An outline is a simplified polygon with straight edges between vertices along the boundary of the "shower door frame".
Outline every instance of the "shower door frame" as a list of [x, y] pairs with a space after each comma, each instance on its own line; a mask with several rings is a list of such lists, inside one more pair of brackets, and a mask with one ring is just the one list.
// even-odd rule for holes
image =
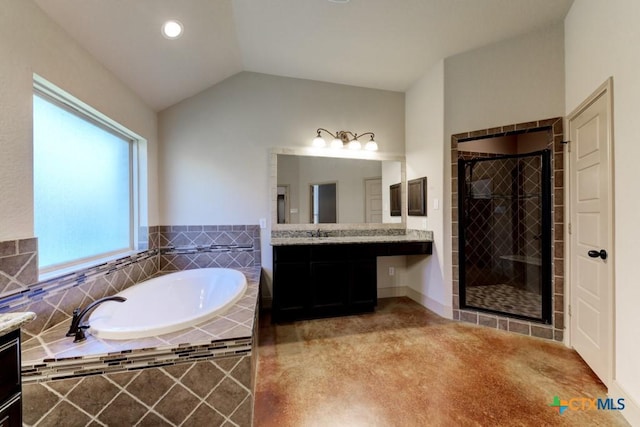
[[[459, 301], [461, 309], [469, 309], [551, 325], [552, 321], [552, 290], [553, 285], [552, 256], [552, 219], [551, 208], [552, 204], [551, 195], [552, 190], [551, 173], [551, 164], [552, 154], [550, 149], [521, 154], [504, 155], [488, 158], [464, 159], [459, 157], [457, 166], [458, 176], [458, 232], [459, 278]], [[466, 305], [466, 256], [465, 252], [466, 244], [466, 216], [464, 200], [467, 192], [465, 164], [514, 158], [524, 158], [540, 156], [541, 160], [541, 273], [541, 318], [532, 317], [481, 307]]]

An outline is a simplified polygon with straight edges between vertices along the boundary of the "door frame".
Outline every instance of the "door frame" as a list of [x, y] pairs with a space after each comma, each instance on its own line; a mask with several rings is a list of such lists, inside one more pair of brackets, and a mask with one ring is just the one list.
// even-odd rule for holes
[[277, 186], [276, 197], [276, 221], [277, 219], [277, 202], [278, 196], [279, 194], [277, 193], [278, 189], [283, 188], [284, 190], [285, 212], [284, 211], [285, 217], [285, 224], [290, 224], [290, 185], [288, 184], [278, 184]]
[[[609, 336], [608, 351], [609, 365], [607, 371], [607, 381], [603, 381], [607, 387], [611, 387], [615, 378], [615, 251], [615, 219], [614, 192], [615, 188], [614, 175], [614, 161], [613, 102], [613, 79], [611, 76], [566, 117], [565, 127], [567, 131], [566, 135], [571, 136], [571, 122], [598, 99], [603, 96], [608, 96], [608, 101], [606, 106], [609, 119], [607, 132], [609, 141], [608, 146], [608, 181], [607, 212], [609, 219], [607, 226], [608, 237], [607, 242], [608, 253], [607, 261], [609, 266], [608, 279], [610, 285], [608, 294], [609, 302]], [[567, 328], [565, 338], [565, 345], [572, 347], [573, 324], [571, 320], [571, 304], [574, 284], [572, 279], [571, 262], [572, 256], [571, 249], [571, 236], [569, 232], [571, 225], [573, 212], [571, 202], [574, 189], [571, 184], [571, 140], [564, 149], [564, 164], [566, 173], [565, 198], [565, 215], [568, 225], [565, 229], [565, 251], [566, 255], [564, 263], [565, 275], [565, 308]]]
[[[377, 176], [379, 177], [375, 177], [363, 178], [363, 183], [364, 205], [364, 222], [367, 223], [368, 196], [369, 194], [367, 191], [367, 185], [368, 181], [371, 181], [380, 180], [381, 186], [382, 187], [382, 176]], [[382, 189], [381, 190], [381, 197], [384, 198], [384, 194], [382, 194]], [[383, 211], [383, 216], [384, 214], [384, 208]], [[384, 217], [383, 220], [384, 222]]]
[[314, 225], [313, 218], [313, 211], [314, 205], [313, 201], [314, 193], [313, 186], [320, 185], [335, 184], [336, 190], [336, 224], [340, 223], [339, 206], [339, 190], [338, 181], [325, 181], [321, 182], [312, 182], [308, 184], [309, 198], [309, 223]]

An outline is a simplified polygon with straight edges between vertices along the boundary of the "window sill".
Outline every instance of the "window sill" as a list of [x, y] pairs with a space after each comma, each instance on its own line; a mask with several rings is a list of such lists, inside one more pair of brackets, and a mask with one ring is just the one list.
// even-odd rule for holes
[[126, 251], [120, 252], [106, 256], [95, 258], [75, 264], [66, 266], [52, 270], [41, 272], [39, 272], [39, 282], [46, 281], [70, 274], [76, 273], [83, 270], [89, 269], [108, 262], [143, 252], [143, 251], [130, 250]]

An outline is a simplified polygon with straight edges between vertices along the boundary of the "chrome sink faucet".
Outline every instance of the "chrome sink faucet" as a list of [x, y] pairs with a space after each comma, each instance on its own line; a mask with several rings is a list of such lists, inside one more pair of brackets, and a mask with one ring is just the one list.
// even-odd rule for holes
[[328, 232], [326, 231], [323, 232], [322, 230], [318, 229], [314, 232], [315, 231], [310, 231], [309, 233], [310, 237], [314, 237], [318, 238], [323, 237], [328, 237]]
[[73, 343], [81, 342], [85, 340], [86, 336], [84, 331], [91, 326], [87, 324], [81, 325], [82, 320], [86, 314], [98, 305], [104, 302], [111, 301], [124, 302], [127, 298], [116, 296], [109, 296], [96, 300], [83, 309], [77, 308], [73, 310], [73, 316], [70, 328], [66, 335], [67, 337], [75, 336]]

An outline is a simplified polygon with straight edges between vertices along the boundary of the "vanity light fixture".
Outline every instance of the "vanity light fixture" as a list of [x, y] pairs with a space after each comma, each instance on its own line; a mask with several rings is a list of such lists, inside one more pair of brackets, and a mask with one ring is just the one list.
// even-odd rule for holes
[[327, 146], [325, 139], [321, 137], [321, 132], [324, 132], [328, 134], [333, 138], [330, 144], [330, 148], [335, 149], [342, 149], [346, 147], [352, 150], [358, 150], [362, 149], [362, 145], [358, 138], [369, 135], [371, 139], [365, 144], [364, 149], [370, 151], [378, 151], [378, 146], [375, 140], [374, 141], [375, 136], [373, 132], [367, 132], [359, 134], [348, 131], [337, 131], [335, 134], [323, 128], [317, 128], [317, 136], [313, 139], [312, 146], [318, 148], [323, 148]]
[[162, 35], [168, 39], [177, 39], [182, 35], [183, 31], [183, 24], [176, 20], [169, 20], [164, 22], [161, 28]]

